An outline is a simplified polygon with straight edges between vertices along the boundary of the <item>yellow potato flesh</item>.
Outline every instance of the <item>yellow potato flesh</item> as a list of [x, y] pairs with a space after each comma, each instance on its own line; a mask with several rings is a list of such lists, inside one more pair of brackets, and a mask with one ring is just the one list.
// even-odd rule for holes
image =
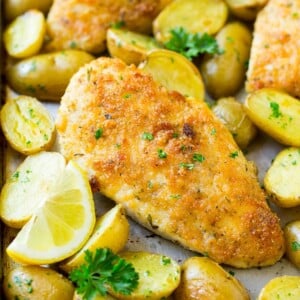
[[271, 166], [267, 172], [264, 181], [264, 185], [268, 193], [272, 196], [271, 198], [278, 206], [285, 207], [294, 207], [300, 205], [300, 191], [299, 187], [300, 183], [300, 148], [289, 148], [280, 152], [276, 157]]
[[45, 33], [46, 29], [46, 23], [44, 15], [40, 12], [36, 10], [30, 10], [18, 17], [10, 24], [4, 32], [4, 44], [7, 51], [10, 56], [17, 58], [25, 58], [34, 55], [38, 53], [43, 43]]
[[154, 21], [153, 25], [153, 29], [155, 37], [158, 41], [164, 43], [170, 39], [170, 30], [176, 27], [182, 27], [186, 29], [186, 31], [193, 33], [202, 33], [215, 34], [220, 30], [225, 23], [228, 15], [228, 10], [226, 4], [220, 0], [177, 0], [168, 5], [158, 16]]
[[274, 89], [264, 88], [253, 93], [248, 96], [245, 103], [246, 112], [252, 121], [263, 131], [272, 137], [280, 143], [291, 146], [300, 147], [300, 102], [296, 99], [283, 92]]
[[152, 75], [154, 79], [169, 90], [174, 91], [180, 92], [184, 96], [192, 97], [198, 100], [204, 100], [204, 86], [201, 75], [198, 70], [190, 61], [180, 54], [172, 51], [166, 50], [160, 49], [162, 50], [154, 50], [149, 53], [146, 59], [139, 67]]
[[130, 64], [138, 64], [144, 60], [148, 51], [154, 49], [160, 48], [160, 45], [156, 42], [154, 38], [148, 36], [125, 30], [121, 29], [112, 29], [112, 28], [107, 31], [107, 45], [109, 52], [112, 57], [116, 57], [122, 59], [125, 63]]
[[16, 150], [26, 155], [36, 153], [40, 151], [49, 149], [52, 145], [55, 139], [55, 128], [54, 121], [47, 109], [35, 98], [24, 96], [20, 96], [7, 102], [2, 108], [1, 113], [1, 124], [3, 132], [10, 145]]
[[179, 283], [180, 279], [180, 267], [175, 261], [165, 256], [157, 254], [142, 252], [125, 252], [120, 256], [132, 264], [135, 269], [139, 274], [139, 283], [136, 289], [129, 295], [115, 294], [112, 290], [111, 292], [116, 298], [126, 300], [141, 300], [145, 299], [154, 300], [161, 299], [170, 295], [175, 290]]
[[282, 277], [277, 277], [268, 282], [265, 286], [261, 291], [258, 297], [258, 300], [272, 300], [276, 299], [289, 300], [299, 300], [300, 298], [300, 276], [280, 276]]

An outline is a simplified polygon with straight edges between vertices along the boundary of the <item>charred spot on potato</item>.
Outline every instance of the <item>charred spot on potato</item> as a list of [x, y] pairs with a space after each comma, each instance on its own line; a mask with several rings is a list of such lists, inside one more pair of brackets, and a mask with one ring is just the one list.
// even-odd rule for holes
[[183, 126], [183, 134], [189, 137], [193, 138], [195, 134], [192, 127], [187, 123], [186, 122]]

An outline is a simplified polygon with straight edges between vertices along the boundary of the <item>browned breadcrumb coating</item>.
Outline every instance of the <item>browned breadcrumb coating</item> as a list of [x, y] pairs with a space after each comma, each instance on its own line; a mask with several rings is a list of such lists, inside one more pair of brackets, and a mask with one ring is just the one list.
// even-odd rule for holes
[[300, 0], [286, 1], [288, 0], [270, 0], [263, 10], [259, 14], [255, 22], [254, 37], [252, 45], [247, 78], [246, 88], [248, 92], [267, 87], [277, 88], [285, 91], [294, 96], [300, 97], [300, 4]]
[[151, 230], [188, 248], [208, 255], [218, 262], [242, 268], [274, 264], [282, 255], [284, 250], [284, 241], [278, 218], [269, 208], [265, 200], [266, 196], [260, 187], [252, 164], [246, 160], [234, 141], [232, 136], [222, 123], [215, 117], [205, 102], [188, 100], [179, 93], [169, 92], [154, 81], [151, 76], [144, 73], [133, 65], [127, 66], [121, 60], [102, 57], [86, 65], [73, 77], [62, 99], [57, 121], [57, 127], [61, 151], [68, 160], [73, 159], [88, 170], [92, 186], [108, 197], [123, 205], [130, 216]]
[[117, 1], [109, 0], [55, 0], [48, 15], [47, 20], [48, 33], [50, 40], [46, 48], [49, 51], [73, 48], [78, 48], [96, 54], [105, 50], [106, 46], [106, 30], [114, 23], [119, 22], [123, 22], [128, 29], [142, 33], [151, 33], [152, 29], [152, 22], [158, 14], [171, 0], [121, 0]]

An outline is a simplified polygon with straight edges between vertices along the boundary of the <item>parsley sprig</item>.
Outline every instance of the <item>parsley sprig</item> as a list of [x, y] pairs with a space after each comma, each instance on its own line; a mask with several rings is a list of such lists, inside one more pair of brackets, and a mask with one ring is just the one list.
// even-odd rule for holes
[[215, 38], [206, 33], [202, 34], [198, 33], [193, 34], [188, 32], [182, 27], [177, 27], [170, 30], [172, 36], [170, 40], [165, 43], [165, 47], [170, 50], [180, 53], [186, 57], [190, 60], [194, 57], [196, 57], [200, 54], [206, 53], [213, 54], [221, 54], [225, 52], [220, 49]]
[[85, 259], [86, 263], [73, 270], [70, 274], [70, 279], [75, 283], [77, 287], [76, 289], [78, 293], [82, 295], [84, 300], [91, 300], [96, 293], [105, 296], [109, 287], [116, 292], [125, 295], [130, 295], [137, 286], [138, 284], [139, 276], [132, 265], [119, 256], [115, 254], [108, 248], [99, 248], [93, 253], [87, 249], [85, 252]]

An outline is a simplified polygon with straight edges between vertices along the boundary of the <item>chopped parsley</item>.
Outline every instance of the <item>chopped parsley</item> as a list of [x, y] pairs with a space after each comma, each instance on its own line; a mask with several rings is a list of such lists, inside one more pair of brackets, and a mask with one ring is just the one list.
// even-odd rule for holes
[[182, 168], [184, 168], [188, 170], [192, 170], [194, 168], [194, 164], [192, 163], [181, 163], [178, 165]]
[[296, 241], [294, 241], [291, 243], [291, 247], [292, 251], [299, 251], [300, 249], [300, 243]]
[[129, 99], [131, 96], [131, 94], [127, 93], [122, 97], [125, 99]]
[[77, 43], [75, 41], [71, 41], [70, 44], [70, 48], [73, 48], [71, 49], [77, 48]]
[[211, 135], [215, 135], [216, 133], [216, 129], [214, 127], [211, 131]]
[[202, 154], [196, 153], [194, 153], [193, 156], [193, 161], [203, 162], [205, 159], [205, 158]]
[[158, 157], [162, 159], [168, 158], [167, 157], [167, 153], [162, 149], [158, 149]]
[[236, 152], [232, 152], [228, 155], [230, 156], [228, 157], [235, 158], [238, 156], [238, 151], [234, 151]]
[[213, 54], [221, 54], [224, 52], [219, 47], [215, 38], [211, 36], [206, 33], [202, 34], [196, 33], [195, 34], [187, 32], [183, 27], [177, 27], [170, 30], [171, 36], [170, 40], [165, 43], [165, 47], [170, 50], [177, 52], [183, 55], [190, 60], [195, 57], [196, 57], [200, 54], [206, 53]]
[[110, 27], [115, 29], [119, 29], [125, 26], [125, 22], [122, 20], [118, 21], [114, 23], [112, 23], [111, 22]]
[[161, 261], [163, 265], [167, 265], [171, 264], [171, 259], [169, 257], [163, 256], [162, 255]]
[[103, 129], [101, 128], [100, 128], [96, 130], [94, 136], [97, 141], [101, 136], [102, 138], [103, 133]]
[[181, 195], [179, 194], [173, 194], [169, 196], [171, 197], [169, 198], [176, 199], [180, 199], [181, 197]]
[[142, 135], [142, 139], [145, 140], [149, 140], [150, 141], [154, 139], [153, 134], [152, 134], [148, 132], [144, 132]]
[[280, 111], [280, 107], [278, 103], [274, 102], [270, 102], [270, 107], [272, 111], [272, 115], [271, 113], [270, 117], [278, 118], [283, 115], [282, 114]]

